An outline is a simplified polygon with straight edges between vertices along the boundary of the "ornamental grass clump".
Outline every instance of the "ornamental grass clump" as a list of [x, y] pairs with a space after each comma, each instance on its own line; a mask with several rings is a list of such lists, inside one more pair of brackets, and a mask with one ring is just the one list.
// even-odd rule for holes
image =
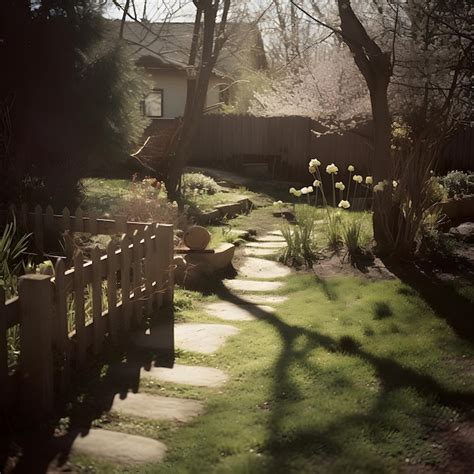
[[[373, 189], [373, 178], [369, 176], [364, 177], [359, 174], [353, 174], [357, 171], [352, 164], [347, 167], [348, 176], [346, 185], [343, 180], [335, 181], [336, 176], [340, 171], [339, 167], [333, 163], [326, 166], [324, 171], [331, 176], [331, 185], [332, 205], [328, 204], [327, 195], [324, 188], [321, 172], [321, 162], [315, 158], [309, 161], [308, 170], [313, 179], [312, 185], [303, 187], [300, 189], [290, 188], [289, 193], [298, 198], [305, 196], [308, 205], [318, 207], [318, 198], [321, 194], [321, 205], [325, 211], [326, 219], [326, 234], [328, 246], [337, 252], [343, 243], [350, 246], [350, 255], [355, 255], [360, 247], [361, 225], [355, 222], [348, 224], [343, 224], [343, 220], [338, 208], [343, 211], [351, 208], [351, 201], [357, 196], [359, 187], [365, 188], [365, 195], [361, 206], [365, 209], [365, 203]], [[386, 184], [375, 185], [380, 187]]]

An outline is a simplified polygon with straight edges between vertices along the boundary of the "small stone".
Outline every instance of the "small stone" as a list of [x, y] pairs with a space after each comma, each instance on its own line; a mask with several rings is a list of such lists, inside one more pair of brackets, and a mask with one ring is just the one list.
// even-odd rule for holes
[[211, 240], [211, 236], [209, 232], [206, 228], [199, 226], [193, 226], [186, 231], [184, 235], [183, 240], [186, 246], [193, 250], [204, 250], [207, 246]]
[[256, 248], [244, 248], [244, 254], [248, 256], [263, 256], [276, 255], [274, 254], [280, 250], [281, 249], [276, 249]]
[[206, 305], [204, 308], [208, 313], [222, 320], [235, 321], [251, 321], [258, 319], [254, 313], [263, 312], [270, 313], [274, 313], [274, 308], [269, 306], [248, 304], [236, 304], [226, 301], [222, 301]]
[[253, 278], [262, 278], [266, 279], [281, 278], [285, 277], [291, 274], [291, 270], [287, 267], [277, 262], [255, 258], [245, 258], [243, 265], [238, 270], [242, 276]]
[[221, 370], [216, 368], [199, 366], [191, 366], [176, 364], [171, 368], [161, 367], [153, 367], [149, 370], [142, 369], [141, 374], [144, 378], [149, 378], [165, 382], [203, 387], [215, 388], [224, 385], [227, 380], [226, 374]]
[[288, 300], [288, 296], [283, 296], [261, 295], [243, 295], [239, 296], [239, 300], [244, 304], [269, 305], [277, 305], [283, 303]]
[[270, 234], [269, 234], [258, 237], [257, 237], [256, 241], [259, 242], [281, 242], [285, 243], [286, 242], [283, 236], [274, 235]]
[[124, 415], [150, 419], [155, 420], [163, 420], [177, 422], [187, 422], [204, 411], [204, 406], [202, 402], [195, 400], [170, 397], [165, 397], [143, 393], [133, 393], [129, 392], [125, 398], [121, 400], [120, 395], [116, 395], [113, 401], [111, 410]]
[[87, 435], [76, 438], [70, 451], [74, 454], [82, 454], [93, 457], [97, 459], [124, 465], [135, 465], [161, 462], [164, 457], [167, 449], [164, 443], [149, 438], [101, 429], [90, 429]]
[[175, 325], [175, 346], [180, 349], [207, 354], [215, 353], [226, 341], [229, 337], [238, 333], [239, 329], [233, 326], [218, 324], [181, 323]]
[[277, 290], [281, 288], [282, 284], [281, 282], [257, 281], [253, 280], [245, 280], [236, 279], [232, 280], [224, 280], [223, 282], [224, 286], [230, 290], [236, 291], [251, 292], [264, 292], [273, 291]]
[[250, 242], [245, 245], [248, 247], [252, 248], [269, 249], [267, 248], [278, 249], [283, 248], [287, 245], [286, 244], [285, 242]]

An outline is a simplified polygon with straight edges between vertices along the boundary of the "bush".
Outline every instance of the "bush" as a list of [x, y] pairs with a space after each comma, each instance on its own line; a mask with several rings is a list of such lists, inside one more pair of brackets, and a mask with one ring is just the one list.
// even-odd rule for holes
[[311, 267], [315, 260], [315, 256], [314, 235], [317, 217], [316, 209], [308, 205], [304, 204], [295, 206], [295, 216], [296, 224], [292, 227], [288, 224], [284, 225], [281, 230], [287, 245], [282, 258], [285, 263], [290, 263], [299, 265], [304, 264]]
[[449, 198], [460, 197], [466, 195], [474, 194], [474, 172], [471, 171], [465, 172], [454, 170], [449, 172], [446, 176], [438, 178], [438, 181], [445, 189]]
[[199, 193], [212, 195], [218, 192], [220, 188], [214, 179], [205, 175], [201, 173], [185, 173], [182, 177], [182, 194]]

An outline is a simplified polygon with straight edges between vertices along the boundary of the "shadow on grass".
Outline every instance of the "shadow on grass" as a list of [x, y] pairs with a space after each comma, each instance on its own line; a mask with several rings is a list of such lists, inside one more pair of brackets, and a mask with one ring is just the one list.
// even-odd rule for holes
[[474, 343], [474, 302], [460, 294], [455, 288], [452, 283], [444, 281], [438, 278], [435, 273], [427, 269], [421, 268], [414, 264], [400, 264], [389, 260], [384, 262], [387, 268], [403, 282], [420, 294], [420, 295], [431, 308], [436, 315], [445, 320], [450, 327], [454, 330], [459, 337]]
[[[350, 453], [347, 443], [347, 433], [357, 429], [359, 437], [363, 432], [368, 432], [376, 443], [383, 434], [377, 433], [379, 427], [391, 423], [391, 412], [401, 408], [393, 398], [396, 392], [404, 388], [412, 389], [426, 399], [427, 403], [437, 402], [449, 407], [465, 411], [474, 405], [474, 393], [447, 389], [430, 376], [405, 366], [390, 358], [377, 356], [363, 349], [357, 340], [349, 336], [343, 336], [337, 339], [307, 328], [287, 323], [274, 314], [268, 312], [256, 305], [248, 305], [245, 299], [230, 292], [222, 285], [217, 292], [221, 299], [237, 304], [244, 304], [255, 318], [268, 324], [277, 330], [281, 343], [281, 350], [276, 360], [273, 370], [272, 406], [267, 439], [261, 450], [271, 457], [269, 472], [294, 472], [293, 457], [303, 454], [309, 459], [314, 456], [325, 456], [332, 454], [354, 456], [348, 461], [355, 469], [358, 463], [365, 463], [362, 453]], [[380, 384], [380, 393], [375, 404], [368, 411], [360, 409], [362, 413], [336, 418], [322, 429], [296, 429], [289, 434], [284, 429], [285, 405], [288, 400], [299, 400], [302, 396], [298, 386], [292, 381], [291, 368], [303, 368], [307, 373], [309, 381], [317, 378], [318, 367], [309, 362], [310, 353], [318, 348], [360, 359], [372, 367]], [[378, 459], [366, 460], [371, 469], [379, 470]], [[301, 335], [307, 339], [305, 345], [297, 344], [297, 340], [301, 341]], [[350, 381], [342, 381], [344, 386]], [[420, 420], [420, 425], [427, 420]], [[319, 396], [315, 392], [315, 400]], [[324, 469], [318, 463], [319, 469]], [[382, 312], [387, 313], [385, 307]]]
[[[1, 424], [0, 429], [0, 472], [31, 474], [51, 472], [62, 471], [62, 466], [67, 462], [73, 443], [78, 436], [85, 436], [93, 426], [93, 422], [111, 409], [115, 396], [125, 399], [130, 392], [138, 393], [141, 369], [150, 370], [152, 366], [163, 367], [172, 367], [174, 362], [174, 348], [172, 343], [163, 351], [139, 350], [126, 343], [121, 349], [107, 347], [100, 359], [95, 361], [93, 365], [73, 374], [71, 388], [56, 405], [54, 414], [40, 426], [31, 424], [28, 420], [12, 415], [10, 424]], [[160, 312], [160, 319], [155, 322], [155, 327], [173, 340], [173, 311], [169, 310]], [[69, 417], [68, 427], [62, 432], [56, 431], [62, 419]], [[6, 465], [7, 459], [16, 459], [16, 465]], [[54, 469], [50, 472], [52, 463]]]

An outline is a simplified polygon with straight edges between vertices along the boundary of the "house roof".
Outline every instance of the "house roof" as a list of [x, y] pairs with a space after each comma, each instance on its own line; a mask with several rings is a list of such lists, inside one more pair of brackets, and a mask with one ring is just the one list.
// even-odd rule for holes
[[[158, 67], [176, 69], [186, 69], [193, 31], [193, 23], [151, 23], [125, 22], [123, 36], [129, 50], [137, 65], [147, 67]], [[261, 34], [256, 26], [246, 23], [228, 23], [227, 28], [229, 36], [221, 51], [215, 67], [215, 72], [225, 76], [238, 77], [243, 71], [265, 69], [267, 65]], [[121, 20], [113, 20], [109, 22], [113, 34], [119, 34]]]

